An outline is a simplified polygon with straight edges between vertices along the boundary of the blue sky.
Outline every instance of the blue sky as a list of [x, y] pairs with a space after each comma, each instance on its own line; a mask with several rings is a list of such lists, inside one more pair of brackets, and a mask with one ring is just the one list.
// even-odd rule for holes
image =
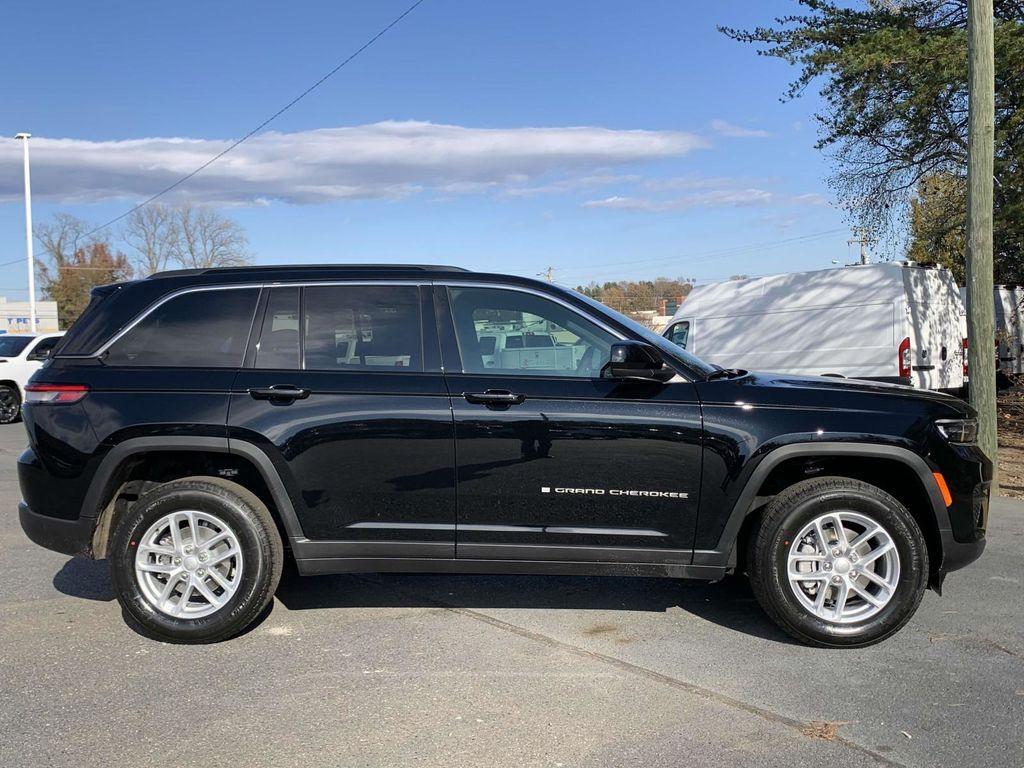
[[[552, 264], [561, 283], [683, 275], [705, 279], [827, 266], [849, 258], [846, 230], [802, 241], [796, 238], [841, 229], [845, 224], [827, 189], [828, 162], [814, 147], [814, 95], [783, 105], [778, 98], [796, 72], [720, 35], [715, 25], [752, 26], [795, 9], [792, 0], [622, 3], [602, 0], [493, 2], [427, 0], [412, 15], [328, 82], [272, 124], [271, 129], [180, 189], [179, 196], [219, 206], [245, 226], [256, 261], [263, 263], [346, 261], [445, 263], [531, 275]], [[269, 3], [262, 0], [164, 3], [60, 2], [11, 4], [0, 29], [0, 263], [24, 255], [20, 155], [10, 135], [31, 131], [36, 221], [63, 210], [97, 223], [110, 219], [243, 134], [325, 73], [408, 6], [409, 1]], [[25, 298], [24, 266], [0, 267], [0, 295]]]

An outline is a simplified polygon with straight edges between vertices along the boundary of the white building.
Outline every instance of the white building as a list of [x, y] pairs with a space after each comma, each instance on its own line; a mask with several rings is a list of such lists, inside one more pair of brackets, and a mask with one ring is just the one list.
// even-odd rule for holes
[[[0, 296], [0, 333], [25, 332], [30, 331], [29, 301], [9, 301], [6, 297]], [[57, 303], [52, 301], [36, 301], [37, 329], [42, 332], [50, 332], [59, 330], [57, 312]]]

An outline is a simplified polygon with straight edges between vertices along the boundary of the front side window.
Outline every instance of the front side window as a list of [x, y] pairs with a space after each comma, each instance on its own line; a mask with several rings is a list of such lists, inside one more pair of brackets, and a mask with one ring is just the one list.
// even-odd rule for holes
[[103, 358], [105, 364], [119, 366], [229, 368], [240, 367], [259, 292], [257, 288], [194, 291], [177, 296], [157, 307], [111, 346]]
[[689, 321], [680, 321], [671, 326], [666, 336], [668, 340], [686, 350], [690, 326]]
[[557, 302], [529, 293], [498, 288], [450, 287], [452, 310], [464, 371], [468, 373], [499, 373], [521, 375], [597, 378], [608, 360], [615, 337], [573, 310]]
[[416, 286], [352, 286], [312, 286], [304, 289], [304, 313], [303, 346], [304, 367], [308, 370], [352, 370], [423, 371], [419, 292]]

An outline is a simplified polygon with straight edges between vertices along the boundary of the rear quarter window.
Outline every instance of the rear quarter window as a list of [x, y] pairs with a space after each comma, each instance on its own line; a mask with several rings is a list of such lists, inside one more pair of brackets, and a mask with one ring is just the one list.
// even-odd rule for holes
[[111, 345], [102, 359], [107, 365], [118, 366], [231, 368], [240, 367], [258, 299], [259, 288], [193, 291], [173, 298], [158, 306]]

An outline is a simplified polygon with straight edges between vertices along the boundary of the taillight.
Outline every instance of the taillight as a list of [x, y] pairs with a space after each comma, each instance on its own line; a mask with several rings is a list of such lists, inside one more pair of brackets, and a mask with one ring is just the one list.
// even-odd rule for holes
[[55, 384], [38, 383], [25, 386], [26, 397], [24, 402], [31, 403], [64, 404], [75, 403], [84, 398], [88, 391], [88, 386], [80, 384]]
[[899, 377], [904, 378], [909, 378], [911, 374], [911, 361], [910, 338], [906, 337], [901, 342], [898, 349], [898, 361]]
[[968, 339], [964, 337], [962, 341], [963, 355], [963, 376], [966, 377], [969, 375], [968, 355]]

